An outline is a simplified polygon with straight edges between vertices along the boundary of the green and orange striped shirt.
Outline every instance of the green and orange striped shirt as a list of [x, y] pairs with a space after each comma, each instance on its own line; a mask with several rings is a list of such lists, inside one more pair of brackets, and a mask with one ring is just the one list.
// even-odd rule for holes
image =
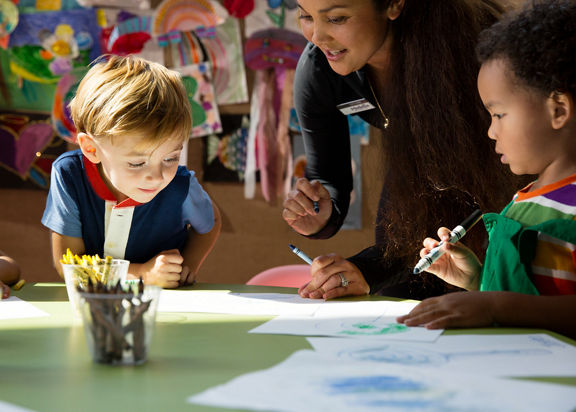
[[[551, 184], [530, 192], [532, 184], [521, 190], [514, 196], [513, 203], [506, 212], [505, 216], [518, 222], [524, 226], [533, 226], [554, 219], [576, 220], [576, 174]], [[532, 264], [533, 282], [541, 295], [553, 295], [576, 294], [576, 244], [557, 239], [543, 233], [539, 233], [536, 254]]]

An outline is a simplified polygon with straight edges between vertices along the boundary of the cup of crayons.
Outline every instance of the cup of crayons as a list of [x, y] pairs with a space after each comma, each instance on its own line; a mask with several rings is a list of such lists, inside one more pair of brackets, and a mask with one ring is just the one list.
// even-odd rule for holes
[[137, 282], [122, 285], [121, 281], [111, 284], [106, 284], [100, 281], [93, 283], [90, 278], [85, 289], [78, 287], [79, 305], [86, 338], [93, 361], [97, 363], [112, 365], [138, 365], [144, 363], [147, 359], [148, 350], [152, 338], [159, 296], [162, 288], [151, 285], [144, 285], [142, 278]]
[[75, 255], [67, 248], [67, 252], [60, 261], [62, 265], [65, 282], [69, 300], [74, 314], [76, 318], [80, 319], [80, 313], [78, 303], [79, 299], [78, 290], [86, 291], [90, 280], [94, 286], [98, 282], [108, 286], [118, 284], [118, 281], [125, 282], [128, 274], [129, 261], [121, 259], [114, 259], [109, 256], [101, 258], [97, 255], [85, 255], [81, 256]]

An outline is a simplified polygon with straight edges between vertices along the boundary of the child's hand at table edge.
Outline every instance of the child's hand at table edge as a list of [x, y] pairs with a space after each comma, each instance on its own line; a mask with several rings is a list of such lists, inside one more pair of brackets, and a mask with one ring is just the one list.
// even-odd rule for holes
[[[137, 278], [141, 276], [146, 284], [151, 284], [166, 288], [178, 288], [181, 284], [181, 279], [183, 271], [183, 258], [177, 249], [163, 251], [147, 262], [142, 264], [131, 264], [129, 271], [131, 277]], [[186, 276], [189, 274], [186, 271]]]

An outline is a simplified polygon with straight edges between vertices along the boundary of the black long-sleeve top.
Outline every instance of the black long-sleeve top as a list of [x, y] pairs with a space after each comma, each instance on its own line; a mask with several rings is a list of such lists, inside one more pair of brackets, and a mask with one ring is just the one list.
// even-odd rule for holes
[[[336, 107], [341, 104], [364, 98], [373, 105], [374, 109], [357, 113], [361, 118], [376, 127], [380, 127], [384, 120], [377, 107], [377, 103], [368, 83], [365, 72], [361, 69], [346, 76], [340, 76], [332, 70], [322, 51], [310, 42], [302, 54], [296, 70], [294, 85], [294, 102], [302, 132], [307, 158], [306, 175], [309, 180], [318, 180], [324, 185], [331, 195], [333, 206], [333, 212], [326, 226], [317, 233], [308, 237], [318, 239], [325, 239], [334, 235], [342, 225], [348, 210], [353, 183], [351, 163], [350, 138], [347, 117]], [[375, 293], [384, 287], [389, 287], [405, 280], [408, 272], [382, 260], [382, 250], [377, 246], [373, 246], [348, 259], [358, 267], [371, 288], [371, 293]], [[386, 204], [384, 195], [379, 203], [379, 212]], [[379, 239], [378, 229], [376, 235], [376, 244], [380, 244], [385, 239]]]

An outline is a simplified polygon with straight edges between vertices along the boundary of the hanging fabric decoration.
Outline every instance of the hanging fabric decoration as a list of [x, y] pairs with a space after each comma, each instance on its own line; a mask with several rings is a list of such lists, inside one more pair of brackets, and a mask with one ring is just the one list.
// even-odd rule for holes
[[293, 104], [292, 87], [295, 67], [306, 44], [305, 38], [297, 32], [281, 29], [268, 29], [255, 32], [246, 42], [245, 49], [246, 66], [256, 71], [251, 114], [256, 117], [256, 121], [252, 117], [247, 150], [254, 150], [254, 156], [249, 151], [246, 168], [245, 193], [246, 198], [253, 198], [255, 193], [255, 171], [260, 170], [261, 189], [265, 200], [272, 204], [276, 202], [277, 196], [286, 194], [291, 185], [290, 174], [292, 159], [289, 132], [290, 111]]

